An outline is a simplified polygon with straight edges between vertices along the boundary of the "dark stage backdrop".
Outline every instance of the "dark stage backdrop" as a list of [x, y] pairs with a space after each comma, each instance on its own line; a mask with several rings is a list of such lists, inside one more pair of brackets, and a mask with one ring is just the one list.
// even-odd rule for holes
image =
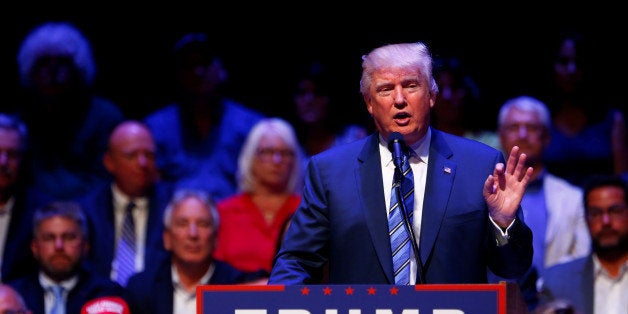
[[0, 95], [0, 108], [11, 108], [17, 105], [17, 76], [15, 57], [21, 40], [32, 27], [46, 20], [70, 20], [80, 27], [92, 42], [98, 67], [96, 88], [99, 93], [116, 101], [130, 117], [139, 117], [169, 102], [172, 92], [172, 84], [168, 64], [168, 54], [175, 40], [184, 33], [191, 31], [204, 31], [214, 38], [216, 51], [222, 55], [230, 72], [230, 92], [233, 97], [269, 114], [280, 114], [285, 111], [291, 94], [290, 75], [299, 64], [311, 58], [323, 59], [329, 63], [337, 75], [337, 83], [345, 92], [343, 104], [349, 112], [355, 112], [349, 119], [360, 121], [369, 119], [358, 91], [361, 55], [381, 44], [402, 41], [425, 41], [436, 56], [454, 55], [460, 58], [481, 88], [488, 123], [493, 123], [496, 108], [507, 98], [533, 90], [546, 71], [553, 41], [563, 30], [574, 29], [585, 34], [593, 48], [593, 57], [588, 60], [589, 66], [599, 77], [592, 88], [600, 88], [601, 94], [611, 102], [625, 103], [623, 96], [626, 72], [625, 24], [619, 16], [621, 10], [610, 7], [559, 7], [551, 10], [544, 6], [512, 7], [508, 9], [444, 3], [434, 6], [390, 2], [346, 4], [349, 8], [339, 10], [340, 3], [330, 4], [303, 2], [282, 6], [259, 2], [254, 5], [244, 3], [210, 2], [196, 5], [174, 2], [165, 7], [133, 9], [122, 6], [90, 4], [89, 8], [68, 10], [59, 6], [43, 8], [35, 4], [5, 12], [0, 28], [4, 42], [0, 56], [0, 74], [5, 87]]

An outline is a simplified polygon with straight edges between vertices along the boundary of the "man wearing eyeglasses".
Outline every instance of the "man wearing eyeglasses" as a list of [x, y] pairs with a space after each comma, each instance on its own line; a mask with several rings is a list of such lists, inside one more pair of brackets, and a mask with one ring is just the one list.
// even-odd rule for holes
[[[547, 171], [543, 159], [543, 155], [550, 141], [550, 114], [546, 105], [538, 99], [525, 95], [509, 99], [501, 106], [498, 118], [498, 133], [501, 145], [506, 155], [516, 144], [527, 157], [525, 165], [533, 168], [531, 180], [524, 194], [522, 201], [525, 222], [532, 230], [534, 251], [532, 267], [525, 275], [517, 280], [530, 311], [536, 307], [537, 299], [536, 281], [538, 276], [542, 276], [546, 268], [551, 266], [588, 255], [590, 248], [590, 238], [587, 231], [582, 201], [583, 189]], [[490, 281], [497, 282], [505, 279], [494, 276]]]
[[614, 176], [593, 177], [584, 190], [584, 201], [586, 220], [592, 243], [592, 253], [585, 257], [549, 268], [542, 280], [542, 292], [543, 302], [555, 299], [564, 299], [570, 301], [580, 314], [624, 314], [628, 312], [628, 186], [620, 177]]

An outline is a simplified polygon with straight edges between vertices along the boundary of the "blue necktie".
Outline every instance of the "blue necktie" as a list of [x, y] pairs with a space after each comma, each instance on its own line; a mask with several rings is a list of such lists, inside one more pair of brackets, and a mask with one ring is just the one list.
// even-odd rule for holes
[[[390, 202], [391, 206], [389, 217], [389, 234], [391, 242], [393, 265], [396, 285], [406, 285], [410, 284], [410, 260], [412, 247], [410, 235], [404, 224], [404, 220], [397, 194], [397, 187], [401, 184], [401, 189], [405, 202], [405, 207], [411, 226], [412, 224], [413, 208], [414, 198], [413, 194], [414, 190], [413, 175], [409, 163], [408, 158], [404, 153], [402, 165], [402, 175], [401, 182], [394, 180], [393, 183]], [[395, 178], [398, 176], [397, 169], [395, 169]]]
[[59, 285], [55, 285], [50, 288], [51, 289], [54, 295], [54, 301], [53, 306], [51, 312], [51, 314], [66, 314], [65, 307], [65, 301], [63, 297], [64, 288]]
[[136, 250], [135, 227], [132, 211], [135, 206], [134, 202], [129, 202], [125, 210], [125, 214], [120, 238], [119, 238], [116, 252], [117, 272], [117, 280], [122, 286], [126, 286], [127, 280], [135, 271], [135, 255]]

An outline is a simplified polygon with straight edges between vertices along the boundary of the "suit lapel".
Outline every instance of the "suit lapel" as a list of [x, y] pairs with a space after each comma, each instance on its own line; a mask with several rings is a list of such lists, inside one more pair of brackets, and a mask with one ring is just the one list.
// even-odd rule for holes
[[456, 173], [457, 168], [456, 164], [449, 159], [453, 154], [449, 147], [442, 138], [438, 131], [432, 129], [432, 136], [430, 147], [422, 214], [419, 250], [424, 267], [428, 266], [426, 263], [433, 248], [444, 216]]
[[[102, 234], [96, 235], [103, 237], [97, 241], [102, 247], [97, 249], [104, 251], [105, 259], [103, 259], [109, 262], [106, 268], [108, 274], [111, 270], [111, 263], [114, 259], [115, 255], [115, 215], [114, 213], [115, 209], [113, 205], [113, 192], [108, 184], [102, 193], [98, 193], [93, 206], [96, 210], [94, 214], [95, 219], [94, 223], [99, 224], [98, 217], [99, 213], [105, 213], [105, 222], [101, 222], [108, 227], [102, 228], [104, 227], [96, 228], [102, 230]], [[92, 246], [91, 250], [96, 249]], [[96, 241], [94, 238], [92, 241]]]
[[163, 233], [161, 218], [162, 220], [162, 203], [159, 198], [160, 194], [155, 185], [148, 194], [148, 216], [146, 230], [145, 252], [144, 257], [145, 265], [151, 265], [153, 261], [161, 257], [158, 254], [157, 248], [163, 247], [162, 239]]
[[360, 164], [355, 174], [356, 180], [356, 185], [359, 189], [360, 199], [363, 200], [364, 216], [364, 220], [367, 224], [374, 247], [380, 263], [385, 271], [389, 281], [394, 282], [393, 268], [391, 256], [391, 252], [386, 213], [386, 204], [382, 187], [383, 178], [381, 168], [381, 161], [379, 153], [379, 135], [376, 133], [370, 136], [357, 159]]

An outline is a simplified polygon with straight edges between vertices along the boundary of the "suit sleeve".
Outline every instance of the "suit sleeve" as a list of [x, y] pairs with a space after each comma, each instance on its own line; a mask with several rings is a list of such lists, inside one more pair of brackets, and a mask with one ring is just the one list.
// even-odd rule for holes
[[[525, 274], [532, 264], [533, 251], [532, 242], [532, 234], [531, 230], [525, 223], [521, 206], [519, 206], [515, 220], [508, 230], [507, 242], [500, 238], [499, 231], [495, 229], [493, 222], [489, 220], [488, 227], [492, 230], [488, 230], [489, 238], [489, 245], [488, 266], [491, 271], [499, 276], [506, 278], [515, 278]], [[502, 154], [498, 154], [495, 163], [506, 163]]]
[[324, 266], [327, 261], [326, 254], [328, 250], [327, 241], [329, 230], [328, 202], [323, 182], [317, 167], [316, 159], [312, 158], [308, 164], [306, 180], [303, 192], [302, 202], [293, 217], [290, 226], [286, 232], [283, 244], [276, 256], [268, 284], [277, 284], [292, 285], [318, 283], [322, 280]]

